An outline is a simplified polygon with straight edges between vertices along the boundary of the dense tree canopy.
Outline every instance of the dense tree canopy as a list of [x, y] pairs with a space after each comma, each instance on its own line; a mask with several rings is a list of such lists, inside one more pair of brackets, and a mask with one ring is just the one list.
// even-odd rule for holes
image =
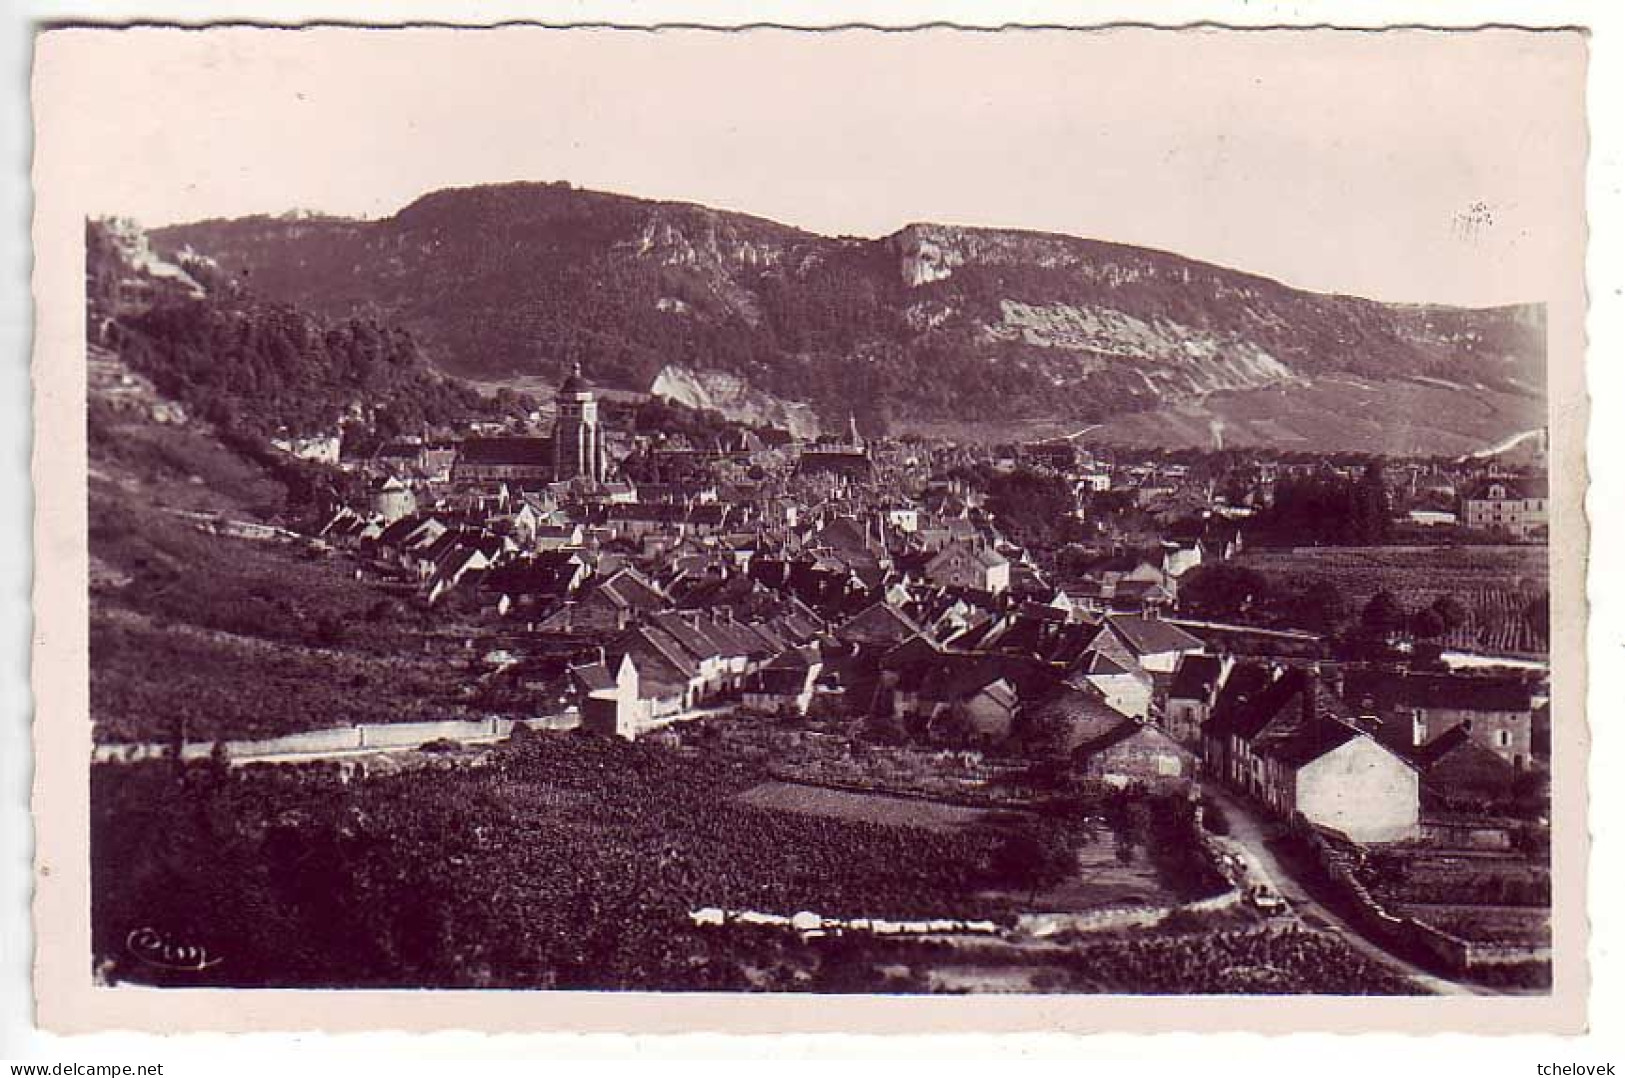
[[1274, 499], [1269, 508], [1256, 517], [1253, 527], [1255, 536], [1273, 544], [1298, 546], [1319, 545], [1368, 545], [1386, 542], [1390, 529], [1391, 509], [1379, 462], [1370, 462], [1361, 478], [1354, 481], [1333, 473], [1284, 477], [1276, 483]]
[[1180, 606], [1183, 611], [1200, 616], [1222, 619], [1241, 617], [1257, 605], [1261, 604], [1269, 597], [1269, 583], [1262, 573], [1252, 569], [1222, 562], [1198, 567], [1180, 580]]
[[291, 308], [257, 304], [250, 301], [201, 299], [161, 305], [123, 321], [120, 351], [130, 366], [151, 378], [160, 391], [221, 427], [269, 436], [284, 432], [297, 436], [334, 432], [340, 419], [356, 405], [381, 438], [495, 414], [500, 406], [472, 389], [431, 372], [410, 334], [366, 320], [353, 320], [329, 327]]
[[1015, 542], [1042, 550], [1052, 550], [1064, 544], [1078, 531], [1078, 522], [1074, 514], [1075, 500], [1068, 485], [1062, 478], [1024, 468], [1019, 468], [1009, 473], [993, 475], [989, 481], [986, 508], [994, 517], [999, 528]]

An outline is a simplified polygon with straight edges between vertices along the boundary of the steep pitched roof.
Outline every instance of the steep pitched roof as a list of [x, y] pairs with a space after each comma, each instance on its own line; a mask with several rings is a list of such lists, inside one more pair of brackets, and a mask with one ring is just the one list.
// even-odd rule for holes
[[1260, 755], [1272, 758], [1292, 767], [1300, 767], [1363, 735], [1356, 729], [1343, 722], [1323, 717], [1306, 722], [1287, 733], [1264, 742], [1257, 749]]
[[1203, 641], [1178, 627], [1160, 619], [1128, 615], [1107, 615], [1107, 624], [1122, 637], [1130, 648], [1139, 655], [1184, 651], [1200, 650], [1205, 646]]
[[1188, 757], [1192, 754], [1164, 731], [1137, 718], [1124, 718], [1119, 724], [1096, 737], [1077, 746], [1073, 753], [1080, 758], [1096, 755], [1137, 737], [1146, 737], [1166, 742], [1168, 747]]
[[903, 612], [882, 602], [877, 602], [843, 622], [836, 630], [836, 635], [844, 639], [876, 641], [881, 640], [903, 640], [910, 636], [923, 635], [925, 631]]
[[1014, 689], [1001, 663], [996, 659], [965, 656], [946, 656], [921, 679], [916, 682], [922, 695], [927, 699], [948, 702], [960, 701], [991, 689], [995, 697], [1007, 707], [1013, 707], [1016, 700]]
[[586, 692], [591, 692], [612, 690], [616, 688], [616, 679], [603, 662], [596, 662], [588, 665], [570, 667], [570, 673]]
[[641, 653], [645, 658], [655, 660], [646, 666], [641, 660], [638, 664], [639, 670], [647, 675], [647, 679], [666, 684], [680, 683], [698, 673], [698, 663], [675, 641], [658, 629], [640, 628], [632, 632], [627, 639], [625, 650]]
[[595, 590], [619, 607], [627, 607], [643, 611], [663, 609], [666, 604], [666, 597], [651, 583], [630, 567], [624, 567], [603, 580]]
[[1063, 748], [1069, 752], [1106, 734], [1124, 721], [1124, 716], [1106, 703], [1103, 695], [1091, 686], [1062, 683], [1021, 710], [1024, 726], [1053, 720], [1066, 726]]
[[861, 451], [843, 452], [820, 451], [801, 453], [794, 470], [799, 475], [833, 474], [855, 479], [867, 478], [873, 473], [873, 466], [867, 454]]
[[1518, 774], [1513, 766], [1494, 751], [1473, 741], [1464, 724], [1452, 728], [1414, 752], [1413, 758], [1423, 773], [1425, 782], [1431, 790], [1444, 796], [1495, 797], [1509, 793]]
[[809, 545], [822, 546], [840, 550], [861, 553], [869, 553], [870, 541], [862, 525], [849, 517], [842, 516], [831, 520], [815, 533], [809, 541]]
[[1168, 694], [1170, 699], [1208, 700], [1218, 684], [1222, 670], [1222, 660], [1216, 656], [1198, 655], [1186, 655], [1181, 660], [1173, 677]]
[[930, 666], [939, 661], [944, 650], [928, 636], [922, 633], [910, 637], [893, 647], [881, 657], [881, 666], [885, 669], [896, 670], [911, 667]]
[[1091, 651], [1085, 657], [1083, 661], [1073, 668], [1073, 672], [1087, 676], [1124, 676], [1135, 672], [1135, 668], [1126, 666], [1117, 660], [1099, 651]]
[[1378, 708], [1457, 709], [1471, 711], [1532, 711], [1534, 690], [1528, 682], [1518, 678], [1461, 674], [1392, 673], [1381, 671], [1352, 670], [1346, 673], [1343, 694], [1351, 702], [1370, 698]]
[[1251, 726], [1250, 719], [1257, 707], [1257, 701], [1267, 693], [1276, 679], [1275, 671], [1267, 665], [1243, 661], [1233, 669], [1217, 697], [1211, 717], [1203, 727], [1205, 735], [1222, 737], [1240, 733]]
[[489, 571], [480, 583], [484, 589], [511, 595], [557, 597], [567, 595], [576, 573], [576, 566], [540, 563], [535, 560], [507, 564]]
[[1425, 770], [1430, 769], [1444, 757], [1470, 741], [1470, 726], [1464, 722], [1451, 727], [1424, 745], [1416, 747], [1411, 754], [1418, 765]]

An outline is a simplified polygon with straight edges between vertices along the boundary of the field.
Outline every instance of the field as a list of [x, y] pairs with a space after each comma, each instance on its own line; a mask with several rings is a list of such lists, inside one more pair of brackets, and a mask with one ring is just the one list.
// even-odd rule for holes
[[[201, 762], [178, 770], [163, 762], [99, 765], [92, 770], [93, 917], [97, 956], [113, 979], [223, 985], [428, 985], [609, 988], [742, 988], [757, 959], [693, 928], [687, 913], [702, 906], [874, 917], [1008, 917], [1017, 910], [1009, 899], [988, 892], [1002, 833], [980, 828], [951, 832], [761, 808], [738, 797], [765, 777], [734, 763], [580, 734], [534, 734], [459, 762], [347, 783], [334, 767], [319, 765], [220, 767]], [[147, 966], [124, 942], [139, 927], [204, 948], [225, 961], [208, 969], [176, 972]]]
[[794, 785], [858, 787], [874, 793], [900, 793], [949, 802], [994, 806], [1023, 802], [1037, 793], [1021, 784], [1018, 766], [984, 759], [979, 753], [966, 753], [925, 746], [875, 744], [852, 737], [845, 719], [804, 727], [760, 721], [739, 721], [727, 718], [718, 721], [687, 723], [655, 735], [695, 751], [722, 752], [763, 767]]
[[1547, 946], [1551, 944], [1551, 922], [1549, 910], [1523, 906], [1453, 905], [1443, 904], [1410, 904], [1398, 907], [1396, 911], [1469, 942], [1500, 942]]
[[478, 674], [455, 626], [434, 626], [405, 598], [354, 578], [338, 560], [307, 560], [289, 546], [219, 537], [198, 532], [191, 524], [118, 493], [93, 488], [91, 518], [90, 690], [95, 737], [102, 741], [164, 741], [184, 725], [189, 740], [260, 738], [352, 723], [472, 718], [478, 700], [461, 689]]
[[[156, 621], [124, 609], [93, 609], [90, 622], [90, 698], [94, 737], [100, 742], [167, 742], [181, 729], [189, 741], [256, 739], [352, 724], [481, 718], [481, 714], [444, 673], [444, 666], [419, 651], [390, 656], [361, 649], [311, 647], [208, 630], [181, 623]], [[154, 669], [164, 670], [164, 677], [152, 677]]]
[[1543, 546], [1394, 547], [1332, 547], [1252, 550], [1236, 562], [1263, 573], [1273, 582], [1290, 582], [1297, 587], [1326, 581], [1338, 587], [1355, 615], [1376, 592], [1387, 589], [1407, 610], [1427, 606], [1441, 594], [1455, 595], [1469, 610], [1468, 622], [1440, 642], [1447, 646], [1503, 653], [1545, 653], [1547, 641], [1523, 614], [1529, 603], [1549, 588], [1548, 550]]
[[1040, 890], [1032, 907], [1046, 912], [1077, 913], [1109, 908], [1141, 906], [1163, 907], [1177, 905], [1182, 899], [1161, 877], [1154, 862], [1149, 857], [1138, 857], [1126, 862], [1118, 858], [1111, 837], [1107, 835], [1083, 846], [1077, 851], [1078, 868], [1074, 875], [1052, 888]]
[[1475, 388], [1453, 387], [1412, 380], [1371, 381], [1346, 375], [1329, 375], [1312, 380], [1255, 389], [1211, 393], [1200, 399], [1140, 413], [1120, 413], [1088, 436], [1095, 441], [1136, 446], [1215, 448], [1215, 429], [1221, 430], [1224, 447], [1266, 446], [1287, 450], [1385, 452], [1397, 455], [1456, 455], [1480, 449], [1544, 423], [1544, 405], [1540, 399]]
[[948, 945], [894, 944], [874, 947], [871, 959], [897, 981], [920, 983], [941, 992], [1256, 995], [1298, 994], [1359, 995], [1417, 995], [1423, 991], [1416, 983], [1360, 955], [1334, 935], [1290, 926], [1255, 926], [1184, 932], [1150, 929], [1095, 935], [1064, 949], [1024, 950], [997, 945], [956, 948]]
[[[1147, 856], [1120, 857], [1110, 832], [1103, 832], [1081, 843], [1075, 851], [1075, 868], [1063, 881], [1030, 894], [1021, 890], [1018, 897], [1033, 910], [1057, 913], [1077, 913], [1116, 907], [1177, 905], [1184, 897], [1164, 879], [1155, 860]], [[892, 827], [909, 827], [944, 833], [962, 832], [990, 822], [994, 815], [987, 810], [946, 803], [774, 781], [755, 786], [740, 795], [740, 800], [753, 806], [838, 820], [863, 822]], [[996, 888], [986, 892], [990, 896], [1009, 897], [1010, 891]]]
[[1431, 904], [1460, 904], [1464, 898], [1473, 898], [1485, 906], [1522, 906], [1544, 915], [1550, 906], [1550, 878], [1547, 866], [1518, 855], [1492, 856], [1429, 850], [1406, 851], [1396, 850], [1372, 856], [1359, 872], [1375, 898], [1386, 905]]
[[772, 781], [751, 788], [740, 795], [741, 802], [762, 808], [841, 820], [854, 820], [883, 825], [917, 827], [934, 831], [954, 832], [966, 829], [985, 819], [989, 813], [983, 810], [944, 803]]

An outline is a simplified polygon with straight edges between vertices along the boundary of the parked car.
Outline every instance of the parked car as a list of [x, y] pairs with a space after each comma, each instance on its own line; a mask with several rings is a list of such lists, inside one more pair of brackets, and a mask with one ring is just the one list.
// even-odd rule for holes
[[1247, 903], [1260, 913], [1266, 916], [1275, 916], [1287, 912], [1288, 906], [1283, 898], [1263, 885], [1255, 885], [1247, 894]]

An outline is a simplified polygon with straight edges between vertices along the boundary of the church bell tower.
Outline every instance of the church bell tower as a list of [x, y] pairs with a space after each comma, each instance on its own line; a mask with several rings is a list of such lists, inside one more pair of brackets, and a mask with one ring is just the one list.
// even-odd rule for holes
[[583, 378], [580, 363], [575, 363], [571, 373], [560, 386], [556, 396], [556, 418], [554, 430], [554, 462], [556, 478], [561, 481], [582, 478], [601, 483], [605, 474], [603, 449], [595, 396]]

